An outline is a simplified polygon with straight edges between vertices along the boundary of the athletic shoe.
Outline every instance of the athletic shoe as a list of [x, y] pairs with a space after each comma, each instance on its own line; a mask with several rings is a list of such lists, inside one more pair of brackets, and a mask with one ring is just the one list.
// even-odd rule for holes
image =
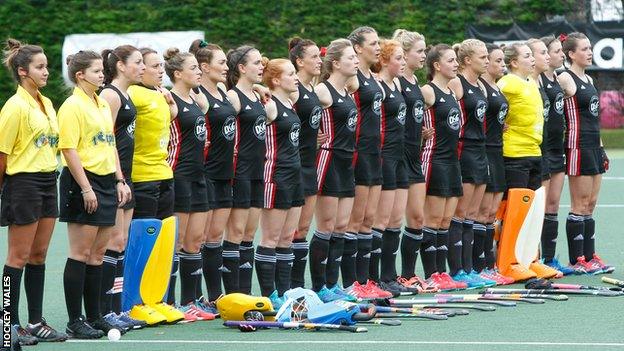
[[611, 273], [615, 271], [615, 267], [604, 263], [600, 257], [596, 254], [594, 253], [592, 259], [588, 262], [593, 268], [598, 269], [593, 274]]
[[268, 298], [270, 300], [274, 310], [278, 311], [285, 302], [286, 301], [284, 296], [280, 297], [278, 294], [277, 290], [274, 290]]
[[508, 267], [506, 271], [500, 273], [504, 274], [503, 275], [514, 279], [514, 282], [518, 282], [525, 281], [529, 279], [537, 277], [536, 273], [526, 268], [519, 264], [513, 264]]
[[542, 263], [550, 267], [559, 271], [565, 276], [570, 275], [575, 273], [575, 272], [572, 268], [564, 266], [559, 262], [557, 258], [554, 258], [548, 262], [543, 261], [542, 259]]
[[130, 325], [125, 322], [120, 320], [116, 313], [112, 312], [111, 312], [102, 317], [107, 321], [107, 322], [117, 328], [126, 332], [132, 329], [132, 325]]
[[89, 325], [83, 315], [77, 319], [67, 324], [66, 332], [70, 338], [79, 339], [98, 339], [104, 336], [105, 334], [102, 330], [96, 329]]
[[418, 292], [416, 288], [413, 288], [402, 285], [398, 280], [386, 281], [388, 282], [382, 281], [379, 282], [379, 287], [384, 290], [390, 292], [394, 295], [404, 295], [417, 294]]
[[350, 294], [338, 284], [337, 284], [328, 290], [337, 295], [343, 297], [341, 298], [343, 301], [354, 302], [358, 302], [358, 298], [353, 295]]
[[184, 320], [183, 320], [178, 323], [183, 324], [188, 323], [195, 322], [199, 320], [196, 314], [196, 313], [195, 309], [191, 310], [190, 308], [188, 309], [184, 308], [184, 306], [179, 306], [178, 309], [182, 312], [184, 316]]
[[48, 325], [45, 319], [43, 317], [40, 323], [32, 325], [33, 324], [28, 324], [25, 329], [31, 335], [37, 338], [39, 342], [61, 342], [66, 341], [68, 337], [67, 334], [57, 331]]
[[430, 286], [425, 280], [415, 275], [408, 279], [404, 277], [400, 277], [396, 280], [401, 284], [409, 286], [413, 288], [416, 288], [419, 294], [426, 293], [433, 293], [438, 292], [438, 287]]
[[477, 280], [472, 277], [472, 276], [468, 274], [463, 270], [459, 270], [455, 275], [451, 276], [452, 280], [456, 282], [461, 282], [466, 284], [467, 285], [467, 289], [474, 289], [481, 288], [485, 287], [485, 283], [481, 280]]
[[435, 273], [430, 276], [427, 280], [427, 284], [435, 287], [440, 291], [447, 291], [456, 290], [458, 285], [446, 273]]
[[110, 330], [115, 329], [119, 330], [122, 335], [126, 333], [126, 329], [112, 323], [111, 323], [103, 317], [102, 318], [101, 316], [96, 319], [92, 320], [88, 320], [89, 325], [91, 325], [94, 329], [103, 331], [107, 335]]
[[601, 269], [586, 261], [585, 256], [581, 256], [577, 258], [577, 262], [572, 266], [570, 267], [578, 274], [594, 274], [600, 270]]
[[13, 325], [16, 329], [18, 337], [19, 344], [22, 346], [30, 346], [37, 345], [38, 343], [38, 338], [30, 334], [28, 330], [19, 325]]
[[530, 263], [529, 270], [535, 272], [538, 278], [548, 279], [553, 278], [559, 278], [563, 277], [563, 273], [553, 268], [538, 261]]
[[488, 279], [483, 277], [479, 275], [476, 271], [472, 270], [471, 272], [467, 273], [469, 277], [478, 282], [482, 282], [484, 285], [484, 287], [492, 287], [497, 285], [496, 281], [492, 279]]
[[346, 292], [351, 295], [356, 297], [356, 298], [364, 300], [371, 299], [375, 299], [380, 298], [375, 294], [374, 294], [370, 291], [366, 290], [365, 285], [359, 283], [359, 282], [355, 281], [350, 287], [346, 288]]
[[204, 311], [199, 308], [192, 302], [188, 304], [187, 305], [179, 306], [177, 310], [178, 310], [183, 314], [185, 315], [185, 320], [186, 318], [186, 314], [194, 315], [192, 316], [196, 317], [196, 321], [213, 320], [215, 319], [215, 315]]
[[393, 293], [380, 288], [378, 284], [375, 281], [368, 279], [365, 288], [373, 293], [377, 294], [380, 298], [390, 298], [395, 297]]
[[195, 301], [195, 305], [203, 311], [207, 313], [209, 313], [215, 315], [215, 318], [219, 318], [220, 314], [218, 310], [216, 307], [216, 303], [215, 302], [211, 302], [206, 299], [202, 296], [202, 297]]
[[147, 305], [136, 305], [132, 307], [129, 313], [129, 317], [138, 320], [143, 321], [149, 326], [154, 326], [158, 325], [167, 321], [167, 318], [162, 314], [153, 308]]
[[480, 275], [484, 278], [486, 279], [493, 280], [498, 284], [496, 285], [507, 285], [512, 284], [515, 282], [513, 278], [507, 277], [499, 273], [498, 270], [494, 269], [484, 269], [481, 273]]
[[117, 315], [117, 316], [120, 321], [122, 321], [128, 325], [133, 329], [141, 329], [149, 325], [145, 321], [137, 320], [139, 319], [134, 319], [130, 317], [128, 312], [123, 312]]
[[342, 300], [342, 296], [338, 295], [334, 293], [329, 289], [325, 286], [323, 286], [317, 293], [318, 297], [322, 300], [321, 301], [325, 303], [333, 301]]
[[167, 318], [166, 319], [166, 324], [174, 324], [184, 319], [184, 314], [178, 310], [174, 307], [164, 302], [161, 302], [150, 306]]

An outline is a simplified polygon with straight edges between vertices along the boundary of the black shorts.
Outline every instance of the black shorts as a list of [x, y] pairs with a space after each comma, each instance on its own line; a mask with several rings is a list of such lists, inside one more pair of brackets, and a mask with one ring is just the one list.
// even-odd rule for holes
[[382, 190], [395, 190], [398, 188], [402, 189], [406, 189], [409, 187], [408, 176], [404, 161], [403, 159], [383, 158], [382, 161], [382, 169], [383, 177]]
[[118, 207], [116, 177], [114, 173], [106, 175], [97, 175], [85, 170], [87, 178], [97, 198], [97, 208], [95, 212], [90, 215], [86, 212], [80, 186], [75, 180], [67, 167], [64, 167], [61, 173], [59, 182], [60, 214], [59, 219], [61, 222], [76, 223], [97, 226], [114, 226]]
[[166, 180], [139, 182], [134, 183], [134, 196], [136, 203], [133, 215], [133, 219], [164, 219], [173, 216], [174, 210], [174, 183], [172, 178]]
[[427, 195], [443, 197], [461, 197], [463, 194], [462, 182], [460, 166], [459, 162], [453, 163], [452, 164], [431, 162], [423, 162], [423, 168], [426, 180]]
[[566, 159], [567, 163], [566, 168], [566, 174], [570, 176], [591, 175], [595, 175], [605, 173], [604, 164], [602, 157], [602, 152], [601, 148], [584, 148], [580, 149], [566, 149]]
[[532, 190], [536, 190], [541, 186], [542, 178], [541, 164], [542, 165], [541, 157], [537, 156], [535, 157], [520, 157], [518, 158], [504, 157], [507, 189], [516, 188], [527, 188]]
[[351, 153], [334, 150], [320, 149], [317, 157], [318, 181], [318, 185], [319, 195], [342, 198], [347, 197], [354, 197], [355, 193], [355, 187], [353, 163], [353, 157]]
[[545, 151], [543, 150], [542, 149], [541, 166], [541, 177], [542, 181], [550, 180], [550, 165], [549, 160], [545, 155]]
[[186, 213], [201, 212], [205, 212], [209, 210], [209, 206], [208, 187], [204, 178], [205, 177], [198, 177], [201, 179], [193, 180], [182, 178], [174, 178], [174, 192], [175, 196], [174, 205], [174, 212]]
[[210, 207], [210, 209], [231, 208], [233, 204], [233, 197], [232, 180], [215, 180], [205, 177], [208, 190], [208, 196]]
[[305, 203], [304, 196], [303, 187], [301, 183], [287, 184], [280, 184], [273, 182], [273, 183], [264, 183], [264, 208], [271, 209], [289, 209], [293, 207], [300, 207]]
[[562, 150], [546, 150], [546, 154], [542, 156], [547, 158], [548, 160], [549, 169], [551, 174], [558, 173], [562, 173], [566, 171], [565, 156], [565, 152]]
[[488, 162], [486, 154], [486, 148], [484, 144], [477, 144], [464, 141], [460, 155], [460, 163], [462, 179], [462, 183], [467, 183], [479, 185], [487, 183], [489, 179]]
[[367, 186], [382, 185], [382, 175], [381, 158], [380, 154], [369, 154], [356, 152], [353, 159], [355, 184], [358, 185]]
[[19, 173], [12, 175], [5, 175], [1, 198], [0, 221], [0, 226], [17, 225], [24, 225], [33, 223], [37, 221], [41, 218], [56, 218], [59, 214], [58, 207], [57, 176], [58, 172], [39, 172], [37, 173]]
[[491, 193], [504, 192], [506, 189], [505, 164], [502, 151], [502, 147], [486, 147], [486, 151], [489, 168], [489, 172], [490, 176], [487, 184], [486, 191]]
[[317, 171], [316, 166], [309, 167], [305, 167], [301, 167], [302, 182], [304, 194], [305, 197], [316, 195], [318, 191], [318, 186]]
[[425, 183], [425, 178], [423, 174], [422, 166], [422, 162], [420, 157], [420, 153], [415, 152], [410, 146], [406, 145], [404, 149], [404, 161], [406, 169], [409, 184]]
[[264, 202], [264, 184], [263, 180], [253, 180], [235, 179], [233, 182], [233, 208], [238, 208], [247, 209], [252, 207], [255, 208], [263, 208]]

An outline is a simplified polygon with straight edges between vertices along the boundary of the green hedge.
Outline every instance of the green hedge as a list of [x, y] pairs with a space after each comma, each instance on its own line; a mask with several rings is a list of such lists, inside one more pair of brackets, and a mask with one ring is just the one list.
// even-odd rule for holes
[[624, 149], [624, 129], [601, 129], [601, 137], [605, 148], [612, 149]]
[[[399, 26], [424, 33], [429, 43], [455, 42], [463, 39], [465, 25], [469, 23], [504, 24], [513, 21], [541, 21], [548, 15], [569, 13], [578, 1], [568, 0], [471, 0], [461, 1], [407, 0], [377, 1], [307, 0], [273, 1], [239, 0], [225, 1], [201, 0], [0, 0], [0, 38], [14, 37], [20, 40], [43, 46], [49, 58], [51, 77], [44, 92], [58, 107], [68, 93], [61, 78], [60, 55], [64, 35], [80, 33], [120, 33], [145, 31], [192, 30], [204, 30], [207, 39], [228, 48], [245, 43], [256, 44], [269, 58], [287, 55], [287, 39], [294, 35], [310, 38], [323, 46], [334, 38], [347, 36], [356, 26], [367, 25], [375, 27], [381, 35], [388, 36]], [[0, 104], [13, 94], [15, 88], [7, 69], [0, 71]]]

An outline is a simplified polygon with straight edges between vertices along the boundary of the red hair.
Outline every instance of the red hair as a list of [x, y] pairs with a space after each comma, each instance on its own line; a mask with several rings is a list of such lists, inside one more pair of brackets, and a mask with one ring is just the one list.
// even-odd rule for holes
[[262, 81], [269, 89], [274, 90], [275, 86], [272, 79], [278, 78], [283, 74], [285, 70], [285, 66], [291, 62], [287, 59], [279, 58], [277, 59], [272, 59], [267, 62], [264, 69]]
[[376, 73], [380, 72], [383, 63], [388, 63], [391, 59], [395, 52], [396, 48], [402, 49], [402, 45], [396, 40], [385, 39], [380, 42], [381, 49], [379, 61], [370, 69]]

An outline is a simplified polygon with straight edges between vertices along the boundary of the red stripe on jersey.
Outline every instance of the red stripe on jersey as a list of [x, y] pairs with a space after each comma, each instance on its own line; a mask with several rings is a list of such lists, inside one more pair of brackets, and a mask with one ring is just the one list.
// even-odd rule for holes
[[381, 109], [381, 113], [380, 134], [380, 150], [383, 150], [386, 135], [387, 125], [387, 116], [386, 109], [384, 104], [382, 104]]
[[429, 162], [432, 160], [436, 145], [436, 131], [434, 127], [435, 125], [435, 107], [431, 107], [426, 110], [424, 115], [423, 122], [426, 128], [434, 128], [434, 132], [432, 137], [431, 137], [425, 141], [425, 145], [422, 151], [421, 156], [421, 160], [424, 164], [424, 162]]
[[327, 139], [321, 146], [321, 148], [326, 148], [328, 149], [333, 147], [334, 138], [335, 138], [334, 124], [333, 111], [332, 107], [328, 107], [322, 111], [321, 128], [323, 133], [327, 135]]
[[209, 117], [208, 112], [207, 112], [205, 116], [206, 132], [206, 139], [204, 149], [204, 162], [206, 162], [211, 144], [211, 129]]
[[357, 114], [358, 112], [357, 119], [355, 135], [355, 145], [357, 146], [359, 141], [361, 125], [363, 122], [363, 116], [361, 112], [361, 106], [360, 95], [359, 90], [352, 94], [352, 96], [354, 99], [357, 109]]
[[181, 145], [181, 129], [178, 117], [170, 123], [170, 140], [168, 146], [168, 154], [167, 161], [172, 169], [175, 170], [179, 160], [179, 156]]
[[325, 149], [321, 149], [317, 155], [317, 177], [318, 191], [321, 190], [325, 181], [327, 174], [328, 167], [331, 161], [331, 157], [332, 155], [330, 150]]
[[239, 116], [237, 116], [236, 119], [236, 125], [235, 136], [233, 154], [234, 154], [233, 161], [233, 171], [234, 169], [233, 175], [235, 176], [236, 175], [237, 165], [239, 146], [240, 140], [240, 123]]
[[566, 98], [564, 102], [564, 109], [567, 125], [566, 131], [568, 139], [567, 142], [567, 148], [574, 149], [579, 148], [579, 133], [580, 125], [578, 105], [577, 101], [576, 96], [571, 96], [573, 97]]
[[273, 182], [275, 167], [277, 160], [277, 134], [276, 125], [275, 121], [266, 127], [265, 144], [266, 150], [265, 154], [264, 175], [264, 179], [265, 183], [269, 183]]

